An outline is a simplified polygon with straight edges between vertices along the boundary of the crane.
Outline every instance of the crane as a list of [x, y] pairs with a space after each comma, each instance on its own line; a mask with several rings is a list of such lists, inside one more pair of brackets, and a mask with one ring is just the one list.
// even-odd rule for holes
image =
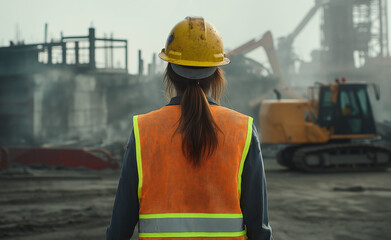
[[286, 36], [279, 38], [277, 54], [279, 58], [282, 70], [282, 74], [286, 77], [289, 70], [293, 68], [294, 61], [292, 55], [292, 47], [295, 40], [305, 27], [310, 21], [314, 16], [318, 10], [321, 7], [329, 1], [327, 0], [316, 0], [314, 5], [307, 13], [292, 32]]

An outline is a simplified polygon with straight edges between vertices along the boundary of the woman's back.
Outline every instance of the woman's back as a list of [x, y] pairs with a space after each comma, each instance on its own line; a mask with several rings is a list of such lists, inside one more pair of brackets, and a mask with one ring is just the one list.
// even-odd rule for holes
[[176, 131], [181, 113], [181, 108], [177, 105], [170, 105], [147, 114], [138, 116], [133, 120], [136, 131], [135, 138], [137, 147], [140, 151], [137, 156], [138, 160], [139, 175], [142, 174], [142, 182], [139, 186], [141, 195], [140, 214], [161, 213], [241, 213], [239, 204], [241, 175], [245, 158], [247, 154], [252, 132], [252, 118], [220, 106], [211, 106], [212, 115], [221, 130], [218, 134], [218, 147], [212, 155], [202, 159], [199, 165], [195, 167], [193, 163], [189, 161], [183, 153], [181, 147], [181, 136]]

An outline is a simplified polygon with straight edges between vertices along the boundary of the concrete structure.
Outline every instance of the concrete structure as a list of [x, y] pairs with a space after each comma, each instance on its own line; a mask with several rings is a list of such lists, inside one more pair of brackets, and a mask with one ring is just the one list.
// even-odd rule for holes
[[[13, 45], [0, 49], [0, 145], [37, 145], [48, 143], [61, 145], [70, 140], [77, 141], [85, 139], [101, 139], [105, 137], [110, 107], [119, 104], [107, 99], [107, 93], [111, 86], [119, 83], [125, 89], [129, 89], [131, 85], [135, 83], [135, 78], [127, 73], [127, 40], [108, 38], [95, 38], [95, 29], [90, 28], [88, 36], [74, 36], [66, 37], [62, 36], [60, 40], [47, 43], [27, 45]], [[96, 52], [102, 49], [113, 57], [113, 49], [118, 48], [123, 50], [124, 62], [122, 69], [114, 68], [112, 64], [105, 63], [103, 67], [96, 63]], [[96, 46], [98, 41], [108, 42], [102, 47]]]

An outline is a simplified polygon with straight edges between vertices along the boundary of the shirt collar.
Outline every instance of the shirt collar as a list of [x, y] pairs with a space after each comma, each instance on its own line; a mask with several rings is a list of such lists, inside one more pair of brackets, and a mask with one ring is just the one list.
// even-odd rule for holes
[[[165, 106], [174, 105], [180, 105], [181, 97], [182, 96], [178, 96], [171, 98], [170, 102]], [[208, 103], [211, 105], [218, 105], [213, 98], [212, 98], [208, 96], [207, 97]]]

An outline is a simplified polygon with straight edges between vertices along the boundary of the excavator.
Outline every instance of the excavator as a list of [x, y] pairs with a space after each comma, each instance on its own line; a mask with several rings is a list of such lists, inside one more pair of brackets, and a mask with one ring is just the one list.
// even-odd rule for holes
[[[262, 102], [260, 112], [260, 126], [263, 144], [288, 144], [288, 146], [279, 151], [277, 155], [278, 163], [291, 169], [297, 169], [312, 172], [324, 172], [385, 170], [391, 166], [391, 148], [375, 144], [368, 140], [377, 138], [374, 118], [368, 94], [368, 84], [360, 83], [348, 83], [343, 79], [332, 84], [322, 84], [309, 88], [310, 100], [280, 99], [280, 93], [276, 90], [277, 100], [266, 100]], [[377, 99], [379, 98], [378, 91], [375, 91]]]
[[[266, 93], [250, 102], [250, 105], [261, 104], [259, 115], [262, 144], [269, 144], [288, 145], [277, 153], [277, 163], [292, 169], [301, 170], [309, 172], [370, 171], [385, 170], [391, 166], [391, 149], [387, 147], [368, 142], [368, 140], [377, 138], [375, 122], [367, 89], [370, 85], [363, 83], [347, 83], [345, 79], [339, 80], [332, 84], [319, 84], [308, 89], [310, 93], [310, 100], [305, 99], [290, 89], [282, 82], [279, 67], [270, 31], [257, 41], [253, 40], [234, 50], [229, 54], [245, 53], [260, 46], [264, 48], [268, 56], [274, 75], [278, 77], [278, 82], [274, 91], [277, 96], [277, 100], [265, 100], [274, 89], [271, 89]], [[376, 98], [379, 99], [378, 89], [374, 86]], [[281, 99], [281, 95], [283, 95], [294, 99]]]

